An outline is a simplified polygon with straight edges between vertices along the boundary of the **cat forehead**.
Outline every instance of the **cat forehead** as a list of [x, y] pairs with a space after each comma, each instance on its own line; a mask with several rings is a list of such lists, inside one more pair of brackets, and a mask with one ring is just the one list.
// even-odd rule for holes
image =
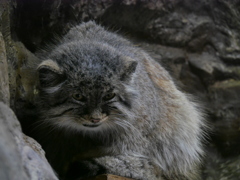
[[113, 89], [115, 85], [114, 84], [112, 79], [107, 77], [107, 76], [101, 74], [101, 75], [98, 74], [82, 72], [83, 73], [77, 73], [72, 76], [69, 77], [69, 81], [72, 86], [76, 88], [94, 90], [92, 89], [96, 89], [99, 91], [109, 91]]
[[121, 56], [118, 51], [114, 50], [116, 49], [104, 43], [95, 42], [75, 41], [75, 42], [63, 44], [59, 46], [50, 54], [50, 58], [54, 59], [58, 61], [58, 63], [69, 63], [75, 65], [86, 65], [84, 66], [94, 63], [98, 63], [100, 62], [104, 64], [110, 64], [112, 63], [112, 59], [115, 59], [114, 62], [116, 64], [119, 56]]
[[92, 52], [83, 52], [85, 53], [77, 52], [71, 52], [61, 51], [61, 52], [49, 58], [54, 59], [65, 72], [73, 77], [86, 77], [99, 78], [101, 75], [105, 77], [111, 78], [114, 74], [118, 74], [121, 68], [122, 63], [120, 59], [119, 55], [115, 54], [114, 55], [110, 53], [110, 54], [102, 52], [99, 54], [103, 53], [102, 55]]

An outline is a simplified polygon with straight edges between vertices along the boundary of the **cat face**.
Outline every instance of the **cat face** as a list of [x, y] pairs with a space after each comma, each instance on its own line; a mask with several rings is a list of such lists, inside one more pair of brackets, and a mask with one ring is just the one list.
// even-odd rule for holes
[[[94, 54], [93, 50], [85, 49], [81, 50], [84, 52], [74, 51], [70, 54], [65, 54], [65, 49], [56, 55], [52, 55], [50, 59], [44, 61], [38, 66], [39, 76], [39, 91], [40, 103], [43, 119], [48, 122], [55, 124], [60, 127], [73, 129], [84, 132], [95, 131], [95, 132], [105, 130], [109, 128], [127, 128], [127, 121], [132, 118], [131, 107], [135, 94], [131, 87], [131, 77], [135, 70], [137, 63], [130, 58], [114, 54], [113, 56], [108, 48], [98, 47], [93, 48], [96, 50]], [[63, 57], [68, 58], [67, 60], [63, 61]]]

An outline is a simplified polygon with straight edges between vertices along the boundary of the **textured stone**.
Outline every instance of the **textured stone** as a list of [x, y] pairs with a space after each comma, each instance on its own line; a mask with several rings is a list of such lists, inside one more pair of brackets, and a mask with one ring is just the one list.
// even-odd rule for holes
[[20, 180], [29, 179], [27, 172], [24, 170], [24, 166], [21, 158], [22, 158], [18, 150], [18, 147], [16, 141], [18, 141], [18, 137], [19, 135], [16, 130], [14, 133], [14, 128], [19, 130], [20, 128], [19, 124], [16, 120], [16, 118], [11, 110], [5, 105], [1, 102], [0, 103], [0, 157], [1, 161], [0, 166], [0, 179], [5, 180]]
[[1, 180], [29, 180], [39, 179], [54, 180], [58, 180], [52, 169], [48, 163], [40, 146], [36, 141], [22, 134], [20, 125], [11, 109], [9, 108], [1, 102], [0, 103], [0, 152], [1, 150], [0, 157], [1, 160], [0, 177]]
[[56, 180], [57, 178], [52, 169], [47, 161], [43, 152], [40, 145], [36, 141], [29, 137], [25, 136], [22, 132], [20, 125], [13, 111], [8, 106], [14, 107], [16, 91], [17, 87], [16, 80], [17, 79], [16, 75], [18, 71], [17, 67], [20, 62], [16, 56], [16, 52], [14, 44], [12, 41], [10, 30], [10, 13], [15, 1], [11, 1], [2, 0], [0, 3], [0, 163], [0, 180], [33, 180], [37, 179]]
[[122, 177], [114, 175], [108, 174], [103, 174], [105, 175], [101, 175], [94, 177], [85, 179], [88, 180], [133, 180], [133, 179]]
[[0, 100], [9, 105], [10, 101], [9, 102], [10, 97], [9, 90], [9, 86], [8, 69], [7, 60], [5, 48], [5, 44], [1, 33], [0, 31]]

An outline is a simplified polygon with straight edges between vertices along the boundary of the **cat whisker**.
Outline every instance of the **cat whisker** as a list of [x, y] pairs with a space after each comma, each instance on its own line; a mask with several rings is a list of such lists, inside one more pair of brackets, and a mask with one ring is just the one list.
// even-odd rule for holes
[[109, 116], [122, 116], [122, 117], [126, 116], [126, 115], [118, 113], [114, 114], [110, 114]]
[[52, 125], [50, 123], [44, 120], [40, 120], [42, 121], [38, 121], [34, 123], [29, 127], [31, 128], [30, 132], [33, 132], [37, 129], [44, 126], [45, 127], [49, 127]]
[[130, 129], [135, 131], [136, 133], [140, 134], [139, 130], [133, 125], [129, 122], [125, 120], [122, 121], [126, 124], [127, 124]]
[[127, 130], [127, 126], [126, 128], [125, 124], [121, 123], [118, 121], [114, 122], [121, 127], [126, 131]]

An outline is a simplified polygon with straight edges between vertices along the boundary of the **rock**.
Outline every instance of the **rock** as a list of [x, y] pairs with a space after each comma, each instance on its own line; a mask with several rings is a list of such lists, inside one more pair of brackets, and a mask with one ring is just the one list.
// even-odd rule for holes
[[45, 155], [41, 147], [36, 141], [29, 137], [23, 134], [21, 129], [20, 124], [13, 112], [8, 106], [14, 107], [15, 102], [15, 98], [17, 97], [18, 82], [16, 82], [17, 77], [18, 73], [18, 67], [20, 62], [20, 58], [15, 55], [20, 55], [16, 53], [15, 46], [11, 38], [10, 29], [10, 8], [14, 1], [10, 2], [4, 0], [0, 2], [0, 73], [0, 162], [0, 180], [32, 180], [37, 179], [56, 180], [58, 179], [45, 157]]
[[8, 82], [9, 84], [8, 71], [7, 59], [6, 56], [5, 45], [1, 32], [0, 33], [0, 100], [9, 105], [10, 103], [9, 99], [10, 99], [9, 87]]
[[32, 180], [37, 179], [56, 180], [58, 179], [54, 173], [52, 169], [48, 163], [40, 146], [36, 141], [22, 134], [20, 125], [11, 109], [5, 105], [1, 101], [0, 104], [0, 160], [1, 158], [0, 179], [3, 180]]
[[40, 145], [33, 139], [23, 134], [23, 138], [21, 150], [20, 151], [23, 158], [24, 165], [27, 170], [31, 180], [34, 179], [56, 180], [58, 179], [56, 175], [48, 162], [45, 156], [45, 154]]
[[11, 7], [14, 7], [14, 1], [11, 2], [6, 0], [1, 0], [0, 3], [0, 31], [3, 37], [2, 40], [5, 45], [5, 49], [3, 49], [1, 50], [6, 52], [7, 65], [8, 63], [7, 67], [4, 67], [5, 74], [7, 70], [8, 72], [6, 76], [6, 74], [2, 77], [7, 76], [8, 76], [8, 81], [10, 97], [12, 97], [7, 100], [11, 103], [8, 104], [13, 108], [14, 108], [15, 97], [16, 87], [16, 73], [17, 59], [15, 55], [15, 52], [11, 37], [10, 21]]
[[203, 178], [201, 179], [208, 180], [217, 180], [221, 179], [232, 180], [238, 180], [240, 175], [240, 169], [239, 165], [240, 161], [240, 157], [238, 156], [234, 156], [230, 158], [225, 158], [221, 157], [215, 149], [214, 147], [210, 147], [208, 153], [209, 154], [208, 158], [205, 162], [205, 167], [203, 171]]
[[8, 8], [7, 3], [8, 2], [2, 1], [1, 0], [0, 7], [0, 101], [2, 101], [8, 105], [10, 105], [10, 100], [9, 83], [8, 66], [6, 53], [5, 44], [2, 33], [1, 33], [4, 27], [2, 24], [4, 24], [5, 18], [7, 16], [6, 14], [8, 13], [6, 9]]
[[188, 56], [188, 61], [190, 66], [196, 75], [198, 75], [201, 79], [203, 83], [207, 86], [211, 85], [215, 82], [218, 81], [222, 81], [228, 79], [237, 77], [238, 75], [227, 67], [217, 56], [206, 52], [202, 52], [204, 53], [194, 53], [196, 54], [189, 53]]
[[[19, 124], [17, 123], [16, 123], [16, 119], [13, 114], [14, 113], [10, 111], [8, 107], [1, 102], [0, 103], [0, 135], [1, 133], [0, 140], [0, 157], [1, 161], [0, 166], [1, 166], [0, 171], [0, 179], [7, 180], [11, 180], [9, 179], [15, 180], [19, 179], [20, 180], [29, 179], [28, 175], [24, 168], [20, 153], [19, 154], [18, 147], [16, 141], [15, 135], [12, 128], [15, 126], [15, 128], [19, 128]], [[15, 120], [15, 121], [12, 121], [12, 119]]]
[[221, 154], [228, 157], [228, 156], [232, 157], [234, 155], [239, 155], [240, 149], [240, 145], [239, 141], [240, 135], [240, 101], [239, 103], [240, 95], [240, 80], [227, 80], [225, 81], [217, 82], [209, 87], [209, 96], [211, 99], [211, 112], [214, 116], [214, 121], [212, 121], [213, 126], [214, 130], [214, 134], [213, 138], [216, 146]]
[[12, 27], [17, 36], [20, 41], [24, 43], [27, 48], [32, 51], [35, 51], [39, 46], [44, 44], [44, 40], [45, 42], [57, 34], [60, 35], [67, 31], [71, 27], [75, 24], [92, 19], [95, 19], [101, 16], [109, 6], [113, 3], [112, 0], [96, 1], [77, 0], [67, 1], [57, 0], [49, 1], [39, 0], [35, 1], [23, 0], [16, 0], [16, 7], [13, 13], [13, 22]]
[[87, 180], [133, 180], [133, 179], [122, 177], [114, 175], [108, 174], [103, 174], [105, 175], [101, 175], [94, 177], [86, 179]]

